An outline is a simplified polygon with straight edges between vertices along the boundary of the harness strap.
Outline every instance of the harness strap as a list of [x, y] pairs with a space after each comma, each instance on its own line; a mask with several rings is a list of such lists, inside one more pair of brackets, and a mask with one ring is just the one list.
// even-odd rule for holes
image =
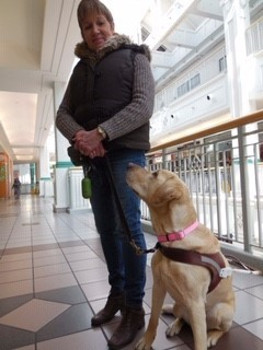
[[174, 261], [205, 267], [208, 269], [211, 275], [211, 281], [209, 286], [208, 293], [214, 290], [221, 280], [220, 274], [220, 270], [225, 267], [225, 263], [220, 253], [208, 254], [201, 254], [197, 252], [193, 251], [188, 251], [183, 249], [177, 248], [166, 247], [157, 242], [156, 249], [160, 250], [161, 253], [166, 257]]

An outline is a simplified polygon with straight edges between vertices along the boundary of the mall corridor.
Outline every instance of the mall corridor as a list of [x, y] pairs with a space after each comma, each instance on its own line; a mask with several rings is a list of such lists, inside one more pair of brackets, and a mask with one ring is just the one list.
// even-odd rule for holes
[[[0, 350], [18, 349], [29, 350], [106, 350], [108, 339], [119, 321], [119, 315], [103, 327], [91, 328], [91, 316], [104, 305], [109, 290], [106, 268], [98, 236], [95, 229], [92, 213], [83, 212], [67, 213], [53, 213], [53, 198], [39, 198], [38, 196], [22, 195], [20, 200], [11, 199], [0, 201]], [[263, 277], [234, 273], [234, 282], [237, 304], [237, 308], [232, 329], [218, 343], [214, 350], [263, 350]], [[167, 339], [165, 335], [165, 330], [172, 317], [162, 316], [159, 323], [158, 334], [153, 346], [154, 350], [166, 350], [170, 349], [183, 350], [193, 349], [193, 341], [190, 329], [185, 326], [179, 336]], [[147, 325], [151, 308], [151, 293], [152, 281], [150, 265], [151, 254], [148, 258], [146, 293], [144, 303]], [[154, 236], [146, 234], [148, 247], [153, 247], [156, 241]], [[135, 349], [133, 343], [124, 349], [127, 350]], [[140, 331], [138, 338], [142, 335], [144, 330]], [[167, 295], [166, 301], [171, 301]]]

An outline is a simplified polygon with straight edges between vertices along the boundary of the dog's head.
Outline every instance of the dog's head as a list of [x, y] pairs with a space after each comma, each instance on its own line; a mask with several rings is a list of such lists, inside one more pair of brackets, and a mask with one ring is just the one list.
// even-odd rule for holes
[[185, 184], [176, 174], [166, 170], [159, 170], [154, 172], [150, 172], [143, 168], [137, 165], [131, 163], [128, 167], [126, 178], [128, 184], [135, 192], [141, 198], [147, 203], [149, 207], [160, 207], [164, 205], [173, 200], [181, 201], [183, 203], [188, 202], [190, 198], [188, 190]]

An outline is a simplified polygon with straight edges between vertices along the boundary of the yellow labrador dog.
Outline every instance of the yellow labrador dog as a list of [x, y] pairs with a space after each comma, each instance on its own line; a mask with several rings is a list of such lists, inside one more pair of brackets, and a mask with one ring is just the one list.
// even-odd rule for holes
[[171, 307], [164, 306], [163, 311], [171, 310], [175, 317], [175, 321], [167, 328], [166, 335], [170, 337], [179, 333], [185, 321], [191, 326], [194, 338], [195, 350], [203, 350], [215, 345], [220, 337], [230, 329], [234, 315], [235, 301], [231, 276], [224, 276], [220, 275], [229, 264], [221, 252], [219, 242], [209, 229], [197, 221], [197, 215], [188, 190], [184, 182], [175, 174], [166, 170], [161, 170], [152, 173], [134, 164], [129, 164], [126, 180], [128, 184], [147, 204], [149, 208], [153, 227], [159, 242], [159, 247], [154, 254], [152, 260], [153, 285], [152, 294], [152, 311], [148, 327], [144, 336], [136, 346], [136, 350], [149, 350], [155, 338], [158, 322], [166, 292], [168, 292], [175, 302]]

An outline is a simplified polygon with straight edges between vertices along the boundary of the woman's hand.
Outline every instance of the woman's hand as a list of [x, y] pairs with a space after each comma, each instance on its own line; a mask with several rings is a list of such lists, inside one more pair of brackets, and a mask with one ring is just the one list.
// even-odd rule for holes
[[102, 157], [105, 155], [106, 151], [102, 143], [102, 136], [98, 131], [97, 129], [94, 129], [90, 131], [81, 130], [76, 133], [74, 139], [73, 137], [74, 144], [74, 148], [76, 149], [82, 154], [91, 158], [98, 157]]

